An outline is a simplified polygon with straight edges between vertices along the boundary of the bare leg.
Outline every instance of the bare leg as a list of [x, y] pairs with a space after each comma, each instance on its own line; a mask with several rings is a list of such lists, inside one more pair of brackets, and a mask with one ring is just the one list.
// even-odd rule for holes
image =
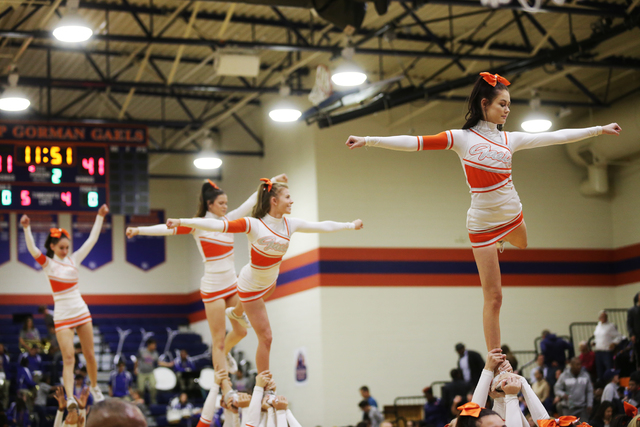
[[519, 226], [503, 239], [508, 242], [514, 246], [521, 249], [525, 249], [528, 245], [527, 238], [527, 230], [526, 225], [523, 220], [521, 225]]
[[64, 329], [56, 331], [56, 335], [62, 355], [63, 363], [63, 373], [62, 375], [64, 388], [67, 395], [67, 399], [73, 397], [74, 377], [75, 351], [73, 339], [74, 337], [74, 331], [71, 329]]
[[94, 339], [92, 321], [76, 328], [77, 333], [80, 340], [82, 350], [87, 366], [87, 372], [91, 382], [91, 386], [95, 388], [98, 384], [97, 377], [97, 365], [94, 348]]
[[224, 300], [220, 299], [205, 304], [205, 311], [212, 339], [212, 358], [214, 369], [226, 369], [226, 360], [224, 351], [225, 337], [225, 304]]
[[259, 300], [243, 303], [245, 311], [256, 333], [258, 340], [258, 346], [256, 354], [256, 366], [259, 373], [269, 369], [269, 357], [272, 340], [272, 333], [264, 300], [260, 298]]
[[476, 263], [478, 269], [484, 296], [483, 317], [483, 326], [486, 345], [489, 351], [495, 348], [500, 348], [500, 331], [499, 318], [502, 301], [501, 278], [497, 249], [493, 244], [489, 246], [480, 248], [473, 248], [473, 252]]
[[[247, 335], [247, 330], [236, 321], [231, 320], [232, 330], [226, 336], [224, 342], [224, 353], [225, 355]], [[225, 307], [236, 306], [240, 303], [238, 296], [236, 294], [231, 297], [225, 300]], [[223, 313], [224, 315], [224, 308]]]
[[245, 311], [243, 306], [240, 300], [238, 299], [235, 305], [233, 312], [235, 315], [239, 317], [243, 315]]

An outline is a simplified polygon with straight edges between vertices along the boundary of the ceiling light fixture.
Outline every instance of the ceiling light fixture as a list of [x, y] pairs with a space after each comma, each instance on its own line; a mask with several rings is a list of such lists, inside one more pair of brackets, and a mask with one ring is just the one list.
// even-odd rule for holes
[[546, 131], [551, 128], [552, 122], [543, 114], [538, 111], [541, 105], [541, 101], [537, 94], [537, 93], [534, 89], [532, 92], [532, 97], [529, 104], [533, 112], [527, 116], [525, 120], [521, 124], [521, 126], [524, 131], [533, 133]]
[[86, 41], [92, 36], [93, 31], [82, 17], [78, 13], [79, 0], [69, 0], [67, 3], [68, 12], [59, 22], [53, 32], [55, 38], [60, 41], [70, 43], [77, 43]]
[[30, 102], [25, 95], [17, 86], [19, 76], [15, 69], [15, 65], [12, 66], [12, 71], [8, 77], [9, 87], [4, 91], [0, 97], [0, 109], [6, 111], [22, 111], [28, 108], [30, 104]]
[[213, 139], [208, 135], [202, 142], [202, 150], [194, 161], [194, 166], [199, 169], [208, 170], [217, 169], [221, 166], [223, 162], [217, 155], [213, 149]]

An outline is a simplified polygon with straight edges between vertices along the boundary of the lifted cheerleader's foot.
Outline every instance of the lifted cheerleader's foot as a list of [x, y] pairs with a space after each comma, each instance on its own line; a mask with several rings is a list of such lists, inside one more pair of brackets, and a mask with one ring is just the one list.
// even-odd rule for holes
[[235, 307], [228, 307], [225, 311], [226, 315], [229, 319], [237, 321], [240, 325], [246, 328], [251, 328], [251, 325], [248, 318], [244, 312], [242, 316], [238, 316], [233, 312], [234, 308]]
[[227, 365], [228, 371], [230, 374], [234, 374], [238, 371], [238, 367], [237, 363], [231, 354], [232, 353], [227, 353], [226, 358]]
[[70, 397], [72, 398], [67, 399], [67, 410], [76, 410], [78, 407], [77, 401], [76, 401], [75, 397]]
[[98, 386], [94, 386], [96, 387], [91, 387], [90, 391], [93, 397], [95, 402], [99, 402], [105, 400], [104, 396], [102, 392]]
[[502, 253], [504, 252], [504, 247], [505, 241], [503, 240], [499, 240], [501, 241], [496, 242], [496, 246], [499, 252]]

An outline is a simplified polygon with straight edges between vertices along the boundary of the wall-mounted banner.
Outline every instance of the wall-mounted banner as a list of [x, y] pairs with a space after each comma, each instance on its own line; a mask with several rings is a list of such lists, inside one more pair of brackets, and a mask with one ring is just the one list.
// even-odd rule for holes
[[307, 353], [306, 348], [302, 347], [295, 350], [295, 385], [302, 385], [306, 384], [308, 380], [307, 361]]
[[[58, 228], [58, 214], [33, 214], [29, 216], [31, 229], [34, 239], [36, 247], [46, 255], [45, 242], [50, 232], [50, 228]], [[23, 227], [19, 223], [22, 214], [18, 214], [16, 223], [18, 230], [17, 248], [18, 256], [18, 261], [36, 270], [40, 270], [41, 267], [29, 252], [27, 248]]]
[[10, 260], [10, 245], [9, 214], [0, 214], [0, 265]]
[[[89, 254], [83, 261], [82, 265], [94, 271], [113, 260], [112, 226], [111, 215], [107, 215], [104, 219], [101, 232], [98, 240]], [[96, 213], [87, 213], [72, 216], [73, 248], [76, 250], [81, 247], [88, 238], [96, 218]]]
[[[165, 236], [145, 236], [139, 235], [128, 239], [123, 235], [126, 240], [125, 246], [126, 252], [126, 261], [145, 271], [149, 270], [165, 262], [166, 258]], [[149, 215], [129, 215], [125, 216], [125, 227], [135, 227], [162, 224], [165, 222], [165, 217], [164, 210], [151, 210]]]

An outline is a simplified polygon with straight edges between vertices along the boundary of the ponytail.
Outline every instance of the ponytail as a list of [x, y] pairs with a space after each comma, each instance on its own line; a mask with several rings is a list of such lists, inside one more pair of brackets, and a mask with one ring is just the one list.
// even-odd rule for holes
[[[476, 82], [472, 90], [468, 100], [468, 110], [465, 116], [466, 121], [462, 129], [469, 129], [475, 126], [481, 120], [486, 120], [483, 113], [482, 100], [486, 98], [491, 104], [502, 90], [508, 90], [506, 85], [499, 81], [496, 83], [495, 87], [489, 84], [481, 75]], [[502, 125], [498, 125], [498, 129], [502, 131]]]
[[197, 210], [195, 217], [204, 217], [208, 209], [209, 203], [215, 202], [216, 198], [221, 195], [225, 193], [211, 180], [207, 179], [203, 184], [201, 188]]
[[283, 183], [273, 182], [263, 179], [257, 190], [257, 202], [253, 209], [252, 217], [260, 219], [267, 215], [269, 213], [271, 206], [270, 202], [272, 197], [277, 197], [281, 190], [289, 187]]

